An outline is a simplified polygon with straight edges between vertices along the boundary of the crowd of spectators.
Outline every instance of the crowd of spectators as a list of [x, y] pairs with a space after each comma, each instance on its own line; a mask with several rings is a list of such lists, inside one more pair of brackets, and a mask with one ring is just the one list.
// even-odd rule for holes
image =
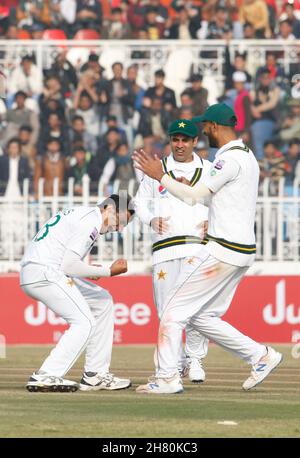
[[[121, 188], [126, 188], [130, 179], [137, 179], [131, 160], [132, 149], [141, 147], [160, 156], [170, 154], [167, 132], [169, 123], [178, 118], [190, 119], [206, 109], [212, 88], [203, 84], [203, 74], [191, 72], [183, 91], [176, 93], [165, 84], [165, 73], [162, 68], [153, 72], [153, 84], [143, 88], [138, 81], [139, 65], [114, 62], [112, 66], [112, 78], [106, 78], [105, 69], [99, 64], [99, 55], [91, 52], [86, 62], [76, 69], [67, 58], [67, 49], [60, 48], [51, 66], [43, 71], [38, 68], [34, 55], [24, 55], [7, 77], [7, 93], [5, 99], [0, 100], [0, 195], [15, 198], [21, 194], [23, 178], [29, 178], [31, 196], [38, 198], [40, 178], [44, 178], [44, 196], [53, 195], [53, 179], [58, 178], [60, 195], [68, 191], [68, 177], [74, 178], [74, 193], [81, 196], [83, 190], [83, 175], [90, 176], [90, 192], [96, 194], [100, 178], [108, 191], [115, 179], [119, 180]], [[267, 176], [276, 184], [283, 175], [291, 190], [294, 178], [300, 177], [300, 100], [299, 80], [293, 88], [291, 82], [293, 75], [300, 75], [300, 61], [291, 65], [289, 75], [278, 62], [276, 52], [268, 52], [265, 64], [253, 70], [247, 59], [247, 52], [230, 55], [230, 40], [243, 31], [248, 37], [264, 38], [285, 34], [279, 19], [294, 15], [294, 37], [299, 31], [297, 12], [300, 8], [300, 1], [282, 2], [282, 12], [278, 7], [278, 2], [254, 0], [238, 1], [107, 1], [85, 0], [74, 2], [58, 1], [15, 1], [15, 9], [11, 8], [7, 17], [2, 13], [1, 25], [10, 38], [15, 38], [11, 28], [25, 28], [32, 33], [36, 25], [62, 27], [69, 38], [80, 27], [94, 28], [105, 38], [126, 38], [138, 35], [142, 38], [153, 39], [155, 34], [149, 24], [155, 21], [157, 28], [157, 37], [182, 38], [225, 38], [227, 43], [224, 54], [224, 91], [219, 99], [233, 107], [238, 117], [237, 132], [254, 151], [261, 167], [261, 181]], [[62, 7], [75, 2], [79, 10], [74, 13], [74, 28], [62, 18]], [[208, 148], [205, 137], [200, 134], [197, 152], [201, 157], [213, 159], [214, 151]], [[258, 16], [254, 9], [259, 6], [267, 9], [265, 22], [257, 24], [250, 22]], [[123, 27], [108, 23], [111, 19]]]
[[0, 10], [0, 26], [2, 35], [9, 39], [16, 39], [20, 36], [35, 39], [42, 39], [45, 30], [52, 29], [59, 29], [64, 32], [66, 38], [72, 38], [82, 30], [93, 30], [103, 39], [146, 39], [150, 40], [165, 39], [221, 39], [230, 36], [237, 39], [244, 38], [277, 38], [282, 40], [300, 38], [300, 0], [161, 0], [50, 0], [46, 1], [38, 0], [2, 0]]

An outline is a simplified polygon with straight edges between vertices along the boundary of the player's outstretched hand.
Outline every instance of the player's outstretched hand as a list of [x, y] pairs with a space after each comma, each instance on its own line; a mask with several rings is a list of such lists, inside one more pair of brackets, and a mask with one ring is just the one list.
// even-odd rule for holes
[[127, 261], [123, 259], [119, 259], [115, 261], [114, 261], [111, 266], [110, 268], [111, 272], [111, 276], [114, 276], [122, 274], [127, 272], [128, 268], [127, 267]]
[[133, 152], [132, 158], [134, 163], [134, 167], [140, 170], [150, 177], [159, 181], [160, 181], [164, 173], [161, 162], [155, 154], [154, 158], [151, 154], [147, 154], [144, 150], [140, 149]]
[[169, 226], [168, 222], [167, 221], [171, 218], [169, 217], [165, 218], [161, 217], [153, 217], [150, 224], [152, 229], [157, 233], [162, 235], [163, 234], [168, 232]]

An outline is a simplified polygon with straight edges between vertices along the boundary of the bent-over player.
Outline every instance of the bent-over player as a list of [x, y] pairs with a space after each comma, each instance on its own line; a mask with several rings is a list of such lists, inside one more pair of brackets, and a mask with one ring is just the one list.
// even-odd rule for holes
[[[75, 391], [79, 388], [84, 391], [95, 390], [115, 390], [127, 388], [132, 384], [129, 379], [118, 378], [109, 372], [113, 342], [114, 316], [112, 297], [106, 290], [84, 279], [84, 277], [94, 279], [122, 274], [127, 271], [127, 261], [122, 259], [113, 262], [110, 268], [86, 264], [83, 260], [90, 251], [99, 236], [108, 232], [121, 231], [126, 226], [134, 212], [130, 207], [130, 197], [112, 195], [96, 207], [76, 207], [60, 211], [45, 224], [29, 244], [21, 262], [20, 284], [25, 293], [36, 300], [42, 302], [55, 313], [66, 320], [70, 326], [38, 370], [32, 374], [27, 384], [28, 391]], [[84, 350], [86, 350], [84, 371], [79, 387], [76, 382], [64, 379], [65, 375], [70, 369]]]

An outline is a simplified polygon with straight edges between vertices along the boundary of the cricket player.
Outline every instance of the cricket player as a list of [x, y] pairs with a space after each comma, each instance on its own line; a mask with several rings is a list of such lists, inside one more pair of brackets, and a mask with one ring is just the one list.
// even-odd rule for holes
[[237, 122], [234, 111], [224, 103], [211, 105], [203, 115], [193, 120], [205, 123], [203, 133], [208, 136], [210, 146], [219, 148], [210, 172], [197, 186], [191, 187], [177, 181], [165, 173], [158, 158], [152, 158], [142, 151], [134, 153], [133, 157], [137, 168], [158, 181], [173, 195], [192, 205], [209, 198], [208, 242], [201, 258], [197, 258], [197, 262], [179, 276], [168, 299], [160, 324], [159, 335], [156, 353], [156, 370], [155, 379], [137, 388], [137, 392], [158, 394], [169, 393], [178, 393], [183, 391], [182, 382], [177, 370], [177, 357], [180, 347], [182, 329], [189, 323], [197, 329], [205, 336], [244, 360], [253, 367], [250, 376], [243, 384], [243, 390], [250, 390], [263, 381], [282, 362], [282, 355], [272, 348], [260, 344], [240, 332], [221, 318], [228, 310], [236, 289], [243, 276], [254, 261], [256, 249], [254, 227], [259, 175], [258, 164], [252, 152], [236, 135], [234, 128]]
[[[36, 300], [44, 303], [55, 313], [65, 319], [70, 326], [38, 370], [32, 374], [27, 384], [28, 391], [59, 391], [70, 392], [79, 389], [84, 391], [95, 390], [115, 390], [127, 388], [132, 384], [129, 379], [118, 378], [109, 372], [113, 340], [114, 318], [112, 297], [106, 290], [84, 279], [84, 277], [94, 279], [122, 274], [127, 271], [127, 262], [122, 259], [116, 260], [109, 268], [96, 265], [89, 265], [83, 261], [93, 246], [99, 236], [108, 232], [121, 231], [135, 212], [130, 207], [130, 197], [112, 195], [96, 207], [76, 207], [60, 211], [45, 224], [30, 243], [26, 250], [21, 263], [20, 284], [25, 293]], [[63, 378], [84, 350], [86, 350], [84, 371], [80, 384]]]
[[[134, 200], [136, 215], [146, 224], [152, 227], [153, 251], [153, 284], [154, 298], [159, 318], [161, 318], [167, 298], [181, 272], [185, 270], [187, 266], [193, 265], [198, 255], [203, 249], [203, 227], [208, 218], [208, 208], [201, 204], [192, 207], [177, 199], [155, 180], [145, 174]], [[198, 130], [195, 124], [185, 119], [178, 119], [171, 124], [168, 132], [170, 136], [171, 155], [161, 160], [165, 172], [174, 178], [180, 178], [185, 177], [190, 183], [194, 187], [199, 181], [211, 168], [211, 162], [203, 160], [193, 152], [198, 140]], [[186, 328], [186, 347], [179, 357], [178, 371], [183, 375], [188, 374], [191, 381], [195, 383], [202, 383], [205, 379], [205, 374], [202, 364], [202, 359], [206, 356], [208, 348], [208, 340], [188, 324]], [[150, 203], [152, 208], [148, 208]]]

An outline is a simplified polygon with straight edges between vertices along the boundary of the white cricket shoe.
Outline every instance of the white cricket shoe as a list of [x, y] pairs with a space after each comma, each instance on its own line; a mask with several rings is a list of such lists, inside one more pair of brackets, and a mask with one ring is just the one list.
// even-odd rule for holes
[[194, 383], [201, 383], [205, 381], [205, 373], [202, 364], [202, 360], [200, 359], [192, 358], [188, 358], [187, 369], [189, 380]]
[[118, 390], [125, 389], [131, 386], [131, 379], [124, 379], [116, 377], [112, 374], [108, 373], [104, 375], [100, 375], [99, 373], [93, 372], [85, 372], [81, 380], [79, 388], [82, 391], [113, 390]]
[[267, 347], [267, 354], [260, 359], [256, 364], [252, 366], [251, 376], [243, 383], [242, 388], [245, 390], [249, 390], [253, 388], [259, 384], [282, 362], [283, 356], [282, 354], [276, 351], [271, 347]]
[[178, 368], [178, 372], [181, 378], [185, 378], [188, 374], [188, 365], [186, 365], [186, 366]]
[[171, 378], [150, 377], [148, 384], [138, 386], [136, 390], [137, 393], [150, 394], [170, 394], [181, 393], [184, 391], [181, 378], [179, 376], [175, 376]]
[[26, 385], [27, 390], [30, 392], [74, 392], [78, 390], [79, 386], [76, 382], [65, 379], [55, 376], [50, 375], [42, 371], [38, 371], [33, 373]]

